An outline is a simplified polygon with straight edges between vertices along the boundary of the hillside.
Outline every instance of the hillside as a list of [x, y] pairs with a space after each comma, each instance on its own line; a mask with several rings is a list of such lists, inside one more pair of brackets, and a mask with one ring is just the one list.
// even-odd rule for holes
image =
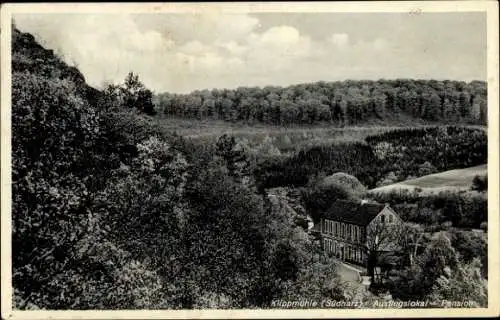
[[470, 190], [474, 176], [483, 176], [487, 174], [487, 164], [463, 169], [450, 170], [420, 177], [415, 179], [411, 179], [393, 184], [376, 188], [369, 191], [371, 193], [380, 193], [406, 190], [411, 192], [416, 191], [421, 191], [418, 193], [423, 194], [438, 193], [444, 191], [451, 191]]
[[12, 40], [12, 278], [14, 309], [84, 310], [99, 309], [147, 309], [266, 308], [275, 299], [286, 299], [295, 293], [310, 297], [317, 294], [319, 299], [342, 299], [343, 291], [328, 259], [319, 259], [303, 228], [304, 222], [296, 213], [297, 208], [280, 198], [277, 208], [253, 187], [248, 157], [230, 136], [221, 137], [216, 144], [194, 144], [177, 136], [171, 136], [133, 106], [124, 105], [108, 96], [100, 100], [100, 93], [88, 86], [80, 72], [66, 64], [49, 50], [38, 45], [31, 35], [14, 30]]
[[101, 98], [102, 94], [100, 91], [86, 84], [85, 79], [81, 72], [75, 67], [70, 66], [56, 56], [53, 50], [44, 48], [36, 42], [34, 36], [28, 33], [24, 33], [13, 27], [12, 34], [12, 73], [28, 73], [37, 74], [45, 78], [58, 79], [64, 79], [71, 82], [76, 86], [78, 94], [92, 105], [97, 107], [97, 101]]

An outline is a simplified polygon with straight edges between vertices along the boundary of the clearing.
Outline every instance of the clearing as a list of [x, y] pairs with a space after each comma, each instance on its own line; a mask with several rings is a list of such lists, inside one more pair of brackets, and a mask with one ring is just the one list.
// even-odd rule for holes
[[[297, 125], [283, 126], [258, 123], [253, 124], [241, 123], [235, 123], [219, 120], [205, 119], [201, 120], [161, 116], [153, 118], [156, 124], [165, 131], [174, 131], [183, 136], [200, 141], [213, 142], [220, 136], [226, 133], [233, 135], [237, 138], [245, 140], [249, 146], [254, 147], [263, 144], [266, 140], [282, 152], [291, 151], [312, 145], [325, 144], [341, 141], [363, 141], [367, 136], [378, 134], [392, 130], [413, 127], [433, 127], [446, 125], [439, 123], [424, 123], [412, 122], [410, 126], [406, 121], [396, 121], [372, 122], [361, 125], [351, 125], [340, 127], [333, 124]], [[462, 125], [468, 127], [482, 127], [480, 126]]]
[[413, 179], [389, 185], [376, 188], [369, 191], [370, 193], [389, 192], [396, 190], [407, 190], [412, 192], [416, 189], [422, 193], [438, 193], [442, 191], [453, 191], [470, 190], [473, 178], [477, 175], [482, 176], [487, 174], [487, 164], [461, 169], [450, 170]]

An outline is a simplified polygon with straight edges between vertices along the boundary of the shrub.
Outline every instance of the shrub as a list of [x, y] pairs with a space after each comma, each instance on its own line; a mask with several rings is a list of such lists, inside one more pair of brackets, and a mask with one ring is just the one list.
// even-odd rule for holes
[[487, 175], [483, 176], [476, 175], [473, 180], [471, 189], [477, 191], [481, 192], [487, 190], [488, 184]]
[[321, 182], [323, 186], [337, 185], [341, 186], [352, 192], [355, 196], [356, 195], [360, 197], [363, 196], [366, 191], [366, 187], [362, 185], [360, 181], [354, 176], [342, 172], [338, 172], [326, 177]]

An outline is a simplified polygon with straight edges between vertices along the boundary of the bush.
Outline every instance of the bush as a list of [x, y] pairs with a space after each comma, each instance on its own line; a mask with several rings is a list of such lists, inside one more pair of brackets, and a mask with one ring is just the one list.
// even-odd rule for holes
[[338, 172], [326, 177], [322, 180], [321, 184], [325, 186], [337, 185], [345, 188], [350, 191], [353, 195], [357, 195], [358, 197], [362, 197], [366, 191], [366, 187], [362, 185], [360, 181], [354, 176], [342, 172]]
[[423, 176], [435, 173], [437, 172], [437, 169], [428, 161], [425, 162], [419, 166], [418, 174], [419, 176]]
[[487, 175], [483, 176], [476, 175], [473, 180], [471, 189], [477, 191], [482, 192], [487, 190], [488, 186], [488, 182]]

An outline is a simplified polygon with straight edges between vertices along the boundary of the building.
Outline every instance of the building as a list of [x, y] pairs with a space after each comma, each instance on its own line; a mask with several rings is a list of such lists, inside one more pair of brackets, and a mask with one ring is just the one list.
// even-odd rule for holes
[[368, 248], [372, 247], [373, 241], [379, 241], [379, 236], [381, 240], [377, 247], [378, 251], [393, 251], [395, 244], [390, 234], [391, 230], [389, 226], [395, 227], [403, 221], [398, 215], [389, 205], [374, 203], [369, 203], [365, 201], [357, 202], [345, 200], [337, 200], [324, 215], [321, 219], [320, 228], [321, 238], [323, 249], [338, 258], [344, 261], [365, 266], [367, 261], [368, 253]]

